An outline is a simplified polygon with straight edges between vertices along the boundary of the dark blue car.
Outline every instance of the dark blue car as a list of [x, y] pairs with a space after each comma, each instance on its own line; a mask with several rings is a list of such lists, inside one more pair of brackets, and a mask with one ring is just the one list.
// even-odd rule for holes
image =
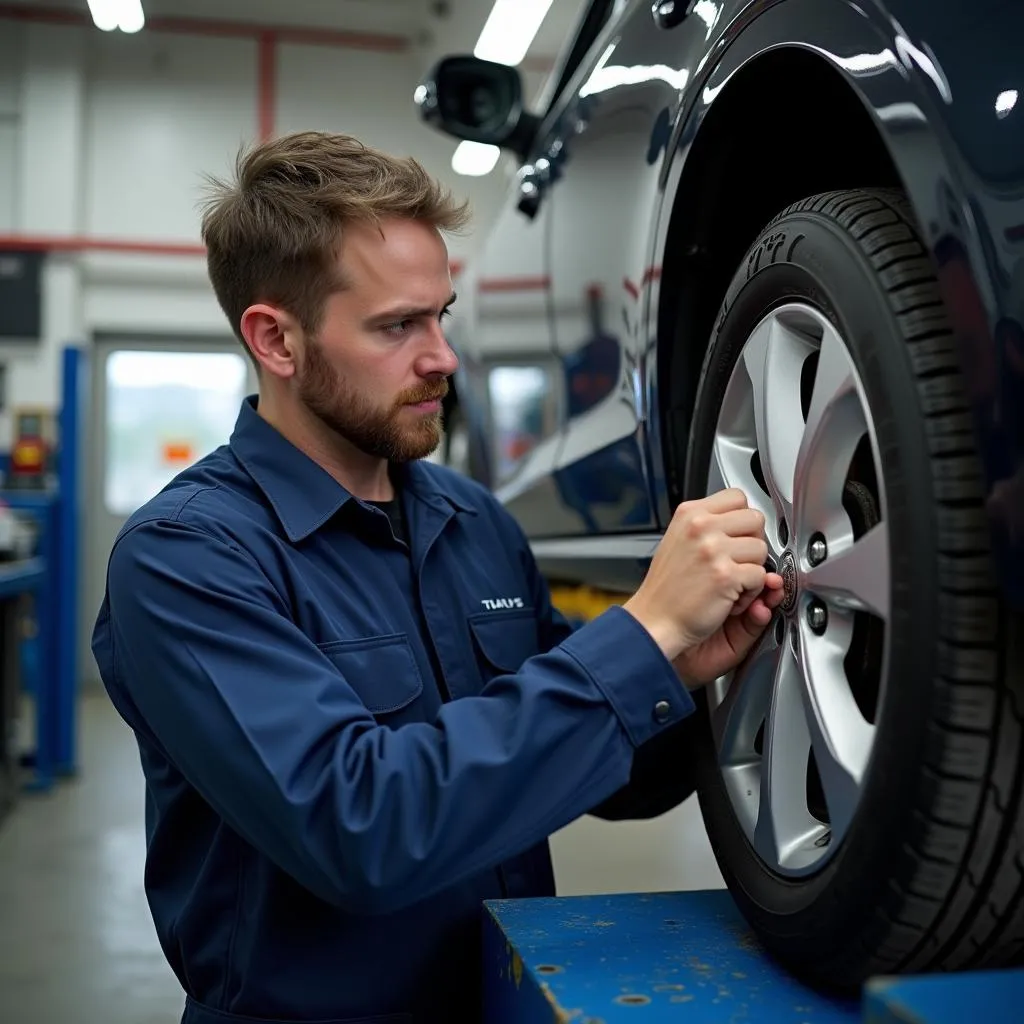
[[692, 723], [696, 777], [708, 833], [730, 891], [770, 951], [808, 979], [848, 988], [882, 973], [991, 967], [1021, 962], [1024, 943], [1024, 243], [1024, 3], [1003, 0], [590, 0], [540, 99], [527, 101], [518, 69], [457, 55], [438, 63], [415, 93], [422, 116], [442, 132], [509, 152], [519, 170], [507, 203], [460, 283], [459, 370], [451, 433], [467, 471], [492, 487], [523, 526], [549, 578], [627, 591], [636, 586], [673, 510], [682, 500], [736, 485], [767, 515], [771, 558], [787, 583], [785, 604], [748, 663], [710, 688]]

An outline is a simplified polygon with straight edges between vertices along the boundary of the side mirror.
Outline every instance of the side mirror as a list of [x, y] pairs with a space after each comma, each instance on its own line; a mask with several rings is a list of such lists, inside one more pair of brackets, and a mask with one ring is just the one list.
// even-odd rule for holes
[[522, 81], [517, 68], [468, 56], [451, 56], [441, 60], [415, 90], [414, 98], [424, 122], [456, 138], [509, 149], [525, 159], [540, 120], [524, 110]]

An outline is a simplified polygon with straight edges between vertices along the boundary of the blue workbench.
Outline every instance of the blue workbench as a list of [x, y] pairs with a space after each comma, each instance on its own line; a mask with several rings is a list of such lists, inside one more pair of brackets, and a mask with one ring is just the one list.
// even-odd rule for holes
[[484, 992], [486, 1024], [605, 1024], [685, 1021], [689, 1024], [752, 1022], [763, 1024], [842, 1024], [861, 1021], [859, 1001], [836, 1001], [813, 994], [765, 956], [726, 890], [589, 896], [526, 900], [489, 901], [484, 908]]
[[807, 988], [765, 954], [726, 889], [705, 891], [488, 901], [484, 908], [484, 1024], [653, 1024], [665, 1021], [705, 1024], [959, 1024], [969, 1021], [999, 1024], [1024, 1021], [1024, 970], [871, 980], [862, 999], [831, 999]]
[[872, 979], [866, 986], [864, 1024], [963, 1024], [970, 1021], [979, 1024], [1017, 1024], [1024, 1019], [1024, 969], [1015, 969], [913, 977]]

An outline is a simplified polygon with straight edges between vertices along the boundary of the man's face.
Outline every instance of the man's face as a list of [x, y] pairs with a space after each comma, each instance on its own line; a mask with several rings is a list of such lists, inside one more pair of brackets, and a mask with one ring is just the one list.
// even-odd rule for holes
[[367, 454], [399, 463], [422, 458], [434, 451], [442, 437], [441, 400], [448, 392], [447, 378], [459, 365], [441, 329], [441, 320], [454, 299], [447, 251], [439, 232], [428, 224], [391, 218], [378, 227], [363, 224], [346, 231], [340, 266], [346, 287], [328, 298], [318, 336], [307, 339], [297, 371], [297, 395], [310, 412], [330, 429]]

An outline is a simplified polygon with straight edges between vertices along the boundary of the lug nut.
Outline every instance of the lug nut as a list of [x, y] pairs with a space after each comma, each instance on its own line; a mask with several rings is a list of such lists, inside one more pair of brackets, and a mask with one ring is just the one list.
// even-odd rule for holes
[[827, 556], [827, 546], [825, 540], [821, 536], [817, 536], [811, 542], [809, 546], [808, 553], [809, 559], [812, 566], [816, 566], [823, 562]]
[[817, 634], [823, 633], [827, 624], [827, 610], [823, 603], [815, 601], [810, 604], [808, 608], [808, 623], [811, 629]]

